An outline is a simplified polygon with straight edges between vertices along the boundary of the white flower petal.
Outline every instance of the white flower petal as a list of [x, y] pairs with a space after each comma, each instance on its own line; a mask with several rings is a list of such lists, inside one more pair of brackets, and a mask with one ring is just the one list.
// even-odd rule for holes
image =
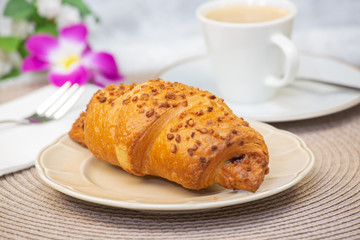
[[59, 12], [61, 8], [61, 0], [37, 0], [36, 3], [37, 8], [39, 15], [46, 18], [51, 19], [55, 18]]
[[12, 20], [11, 27], [11, 34], [12, 36], [16, 36], [21, 38], [24, 39], [34, 32], [35, 28], [35, 24], [34, 23], [22, 20]]
[[49, 62], [53, 65], [59, 65], [62, 60], [63, 59], [67, 58], [70, 56], [78, 56], [81, 58], [83, 52], [86, 47], [86, 45], [78, 42], [72, 41], [68, 41], [61, 39], [60, 39], [59, 43], [59, 47], [53, 50], [49, 53]]
[[61, 8], [59, 13], [56, 18], [56, 21], [58, 28], [62, 28], [67, 26], [81, 22], [81, 18], [80, 13], [78, 9], [69, 5], [63, 5]]
[[5, 52], [0, 50], [0, 77], [1, 77], [9, 73], [10, 73], [11, 69], [12, 69], [12, 65], [9, 60], [9, 54]]

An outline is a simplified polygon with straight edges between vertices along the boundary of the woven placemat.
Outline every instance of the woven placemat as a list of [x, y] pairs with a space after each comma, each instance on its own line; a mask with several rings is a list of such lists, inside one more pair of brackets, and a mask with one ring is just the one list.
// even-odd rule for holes
[[348, 110], [328, 116], [314, 119], [294, 122], [274, 124], [278, 128], [288, 130], [300, 136], [313, 151], [316, 159], [314, 168], [300, 183], [281, 193], [258, 201], [202, 212], [175, 214], [158, 214], [108, 207], [87, 202], [70, 197], [54, 190], [42, 182], [34, 167], [15, 173], [0, 178], [0, 239], [360, 239], [360, 105]]

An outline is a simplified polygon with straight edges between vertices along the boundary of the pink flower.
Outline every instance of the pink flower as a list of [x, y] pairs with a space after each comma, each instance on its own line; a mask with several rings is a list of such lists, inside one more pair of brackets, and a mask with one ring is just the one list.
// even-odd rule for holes
[[39, 34], [31, 36], [25, 43], [26, 48], [30, 52], [30, 56], [26, 57], [22, 64], [22, 71], [24, 72], [49, 70], [49, 81], [56, 86], [61, 86], [66, 82], [77, 83], [81, 85], [86, 83], [93, 79], [94, 83], [101, 86], [104, 86], [112, 82], [118, 81], [124, 78], [119, 72], [115, 59], [111, 54], [104, 52], [95, 52], [91, 50], [87, 42], [87, 27], [83, 24], [77, 24], [61, 29], [58, 39], [53, 36], [44, 34]]

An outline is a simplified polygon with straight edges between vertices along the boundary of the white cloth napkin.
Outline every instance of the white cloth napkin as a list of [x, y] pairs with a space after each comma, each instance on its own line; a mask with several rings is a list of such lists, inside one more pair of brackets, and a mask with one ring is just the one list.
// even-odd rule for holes
[[[0, 176], [26, 168], [34, 164], [34, 161], [38, 154], [43, 148], [57, 140], [61, 136], [69, 131], [73, 123], [79, 115], [85, 108], [91, 97], [98, 87], [88, 84], [84, 93], [70, 111], [62, 119], [42, 124], [23, 125], [7, 124], [0, 124]], [[56, 91], [56, 87], [49, 85], [27, 95], [7, 103], [0, 105], [0, 120], [13, 118], [18, 119], [32, 114], [40, 103]]]

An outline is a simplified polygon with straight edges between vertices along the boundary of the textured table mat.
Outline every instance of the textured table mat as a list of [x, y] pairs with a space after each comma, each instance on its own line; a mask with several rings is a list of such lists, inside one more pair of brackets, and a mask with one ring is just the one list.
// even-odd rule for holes
[[[360, 239], [360, 105], [348, 110], [328, 116], [314, 119], [295, 122], [272, 124], [276, 127], [290, 131], [300, 136], [313, 151], [316, 159], [314, 168], [299, 184], [279, 194], [260, 200], [248, 203], [204, 212], [177, 214], [156, 214], [109, 207], [94, 204], [73, 198], [58, 192], [43, 183], [34, 167], [15, 173], [6, 175], [0, 178], [0, 239]], [[16, 91], [1, 91], [0, 102], [3, 102], [16, 95]], [[42, 84], [27, 87], [28, 92]]]

